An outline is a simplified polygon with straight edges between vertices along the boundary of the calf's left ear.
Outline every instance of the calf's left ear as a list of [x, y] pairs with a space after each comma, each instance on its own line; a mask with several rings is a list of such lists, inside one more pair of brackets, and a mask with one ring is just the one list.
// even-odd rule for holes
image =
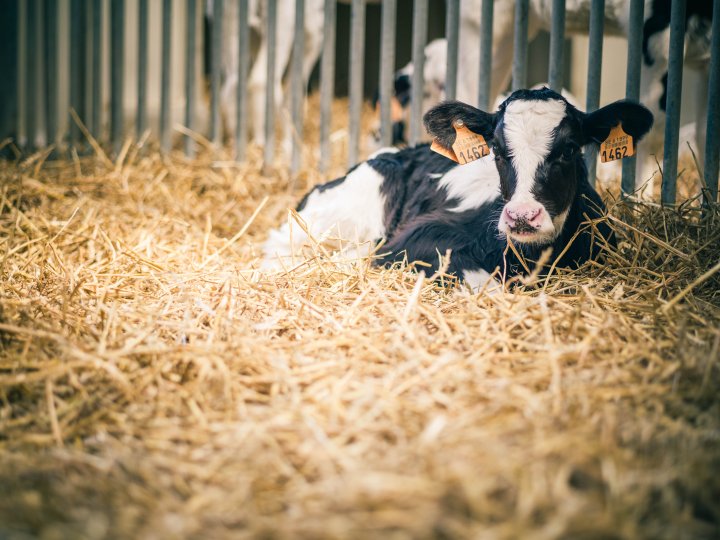
[[590, 113], [585, 114], [583, 120], [583, 132], [585, 136], [584, 145], [592, 142], [601, 143], [607, 139], [611, 129], [621, 123], [623, 131], [633, 137], [636, 142], [642, 138], [650, 129], [653, 123], [653, 114], [645, 107], [636, 102], [625, 100], [619, 100]]
[[455, 126], [459, 120], [472, 132], [480, 135], [489, 143], [493, 135], [495, 120], [495, 115], [487, 113], [469, 105], [458, 101], [448, 101], [435, 106], [424, 115], [423, 121], [428, 134], [432, 136], [437, 144], [446, 150], [451, 150], [456, 138], [456, 131]]

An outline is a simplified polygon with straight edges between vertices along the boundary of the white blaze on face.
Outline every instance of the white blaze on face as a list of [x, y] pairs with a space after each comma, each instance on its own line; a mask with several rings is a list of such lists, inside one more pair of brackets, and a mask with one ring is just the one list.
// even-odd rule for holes
[[557, 100], [517, 100], [511, 102], [506, 108], [504, 116], [504, 139], [512, 158], [512, 163], [515, 170], [517, 185], [511, 200], [533, 200], [531, 193], [535, 178], [535, 174], [539, 165], [544, 162], [550, 151], [553, 139], [553, 132], [564, 118], [566, 114], [565, 102]]
[[539, 211], [536, 220], [540, 222], [536, 234], [526, 235], [517, 238], [523, 241], [535, 241], [550, 240], [558, 234], [559, 230], [542, 204], [536, 200], [532, 192], [538, 167], [546, 160], [551, 149], [555, 130], [566, 116], [566, 103], [559, 100], [520, 100], [511, 101], [506, 107], [503, 120], [503, 132], [505, 143], [509, 152], [516, 179], [515, 189], [499, 223], [499, 232], [510, 233], [510, 227], [506, 219], [506, 212], [510, 211], [531, 212], [534, 207]]

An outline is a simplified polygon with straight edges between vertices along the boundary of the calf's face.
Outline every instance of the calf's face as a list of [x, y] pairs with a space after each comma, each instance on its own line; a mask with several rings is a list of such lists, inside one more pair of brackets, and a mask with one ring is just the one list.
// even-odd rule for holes
[[652, 114], [639, 104], [624, 101], [616, 102], [590, 114], [580, 112], [557, 93], [546, 88], [538, 90], [522, 90], [514, 92], [500, 107], [497, 113], [490, 114], [460, 102], [446, 102], [430, 110], [424, 118], [426, 128], [440, 146], [449, 150], [455, 140], [454, 123], [461, 119], [471, 131], [482, 135], [493, 151], [487, 159], [494, 159], [499, 174], [501, 194], [505, 202], [498, 224], [498, 231], [518, 242], [544, 244], [551, 243], [561, 232], [581, 183], [587, 183], [587, 173], [580, 148], [591, 142], [601, 143], [608, 136], [610, 129], [621, 123], [625, 131], [638, 141], [652, 126]]

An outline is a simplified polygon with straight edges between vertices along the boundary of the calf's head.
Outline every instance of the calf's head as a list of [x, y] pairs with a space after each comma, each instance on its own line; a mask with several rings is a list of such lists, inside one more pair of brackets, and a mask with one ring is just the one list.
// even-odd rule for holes
[[619, 124], [636, 142], [647, 133], [653, 122], [652, 114], [643, 106], [633, 102], [621, 100], [590, 113], [583, 113], [570, 104], [559, 94], [546, 88], [536, 90], [519, 90], [510, 95], [500, 106], [496, 113], [488, 113], [461, 102], [445, 102], [428, 111], [424, 118], [425, 127], [437, 144], [446, 149], [451, 149], [456, 137], [455, 125], [460, 119], [470, 131], [482, 135], [490, 147], [495, 160], [500, 179], [500, 190], [505, 203], [498, 225], [498, 230], [518, 242], [544, 244], [551, 243], [561, 232], [579, 188], [587, 183], [587, 173], [581, 151], [582, 147], [592, 142], [601, 143], [608, 137], [610, 130]]

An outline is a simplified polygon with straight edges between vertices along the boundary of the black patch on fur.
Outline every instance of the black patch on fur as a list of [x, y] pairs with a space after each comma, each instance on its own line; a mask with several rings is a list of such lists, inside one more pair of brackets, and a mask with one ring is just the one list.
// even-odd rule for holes
[[404, 144], [408, 144], [405, 138], [405, 122], [401, 121], [392, 123], [392, 145], [396, 146]]
[[660, 110], [664, 112], [666, 111], [667, 101], [667, 93], [668, 75], [667, 71], [662, 78], [661, 83], [663, 86], [663, 92], [660, 98], [659, 103]]

